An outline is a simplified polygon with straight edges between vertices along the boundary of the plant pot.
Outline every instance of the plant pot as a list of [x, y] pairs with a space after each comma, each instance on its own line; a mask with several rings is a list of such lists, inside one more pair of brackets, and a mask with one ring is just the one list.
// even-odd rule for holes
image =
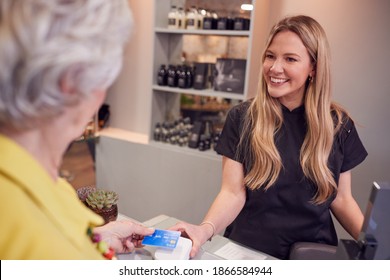
[[85, 204], [86, 199], [90, 193], [96, 191], [96, 187], [88, 186], [84, 186], [86, 187], [81, 187], [76, 190], [77, 194], [80, 200]]
[[117, 219], [118, 213], [118, 209], [117, 205], [113, 205], [111, 208], [107, 209], [92, 209], [90, 206], [89, 208], [94, 212], [104, 218], [105, 224], [109, 223], [110, 221], [114, 221]]

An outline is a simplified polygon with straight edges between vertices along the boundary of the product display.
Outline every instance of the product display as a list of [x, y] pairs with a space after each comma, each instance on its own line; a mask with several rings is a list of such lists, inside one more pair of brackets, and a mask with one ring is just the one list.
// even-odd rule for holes
[[193, 88], [193, 68], [189, 66], [185, 65], [169, 65], [168, 68], [163, 64], [160, 67], [157, 74], [157, 84], [160, 86], [164, 86], [184, 88]]
[[[257, 49], [260, 44], [262, 32], [257, 32], [263, 27], [250, 25], [254, 12], [241, 9], [241, 4], [230, 1], [193, 1], [154, 0], [154, 14], [153, 57], [154, 57], [151, 104], [151, 128], [148, 136], [156, 142], [165, 143], [177, 146], [176, 150], [180, 150], [179, 146], [189, 147], [190, 139], [195, 154], [198, 151], [213, 150], [219, 138], [217, 131], [223, 127], [227, 112], [232, 105], [247, 99], [249, 94], [256, 83], [255, 79], [246, 72], [249, 65], [258, 65], [257, 61], [252, 61], [251, 49]], [[203, 123], [204, 130], [195, 135], [191, 134], [196, 121]], [[185, 117], [190, 119], [190, 129], [179, 128]], [[208, 125], [211, 133], [204, 133]]]
[[196, 6], [193, 6], [185, 11], [183, 7], [177, 7], [176, 5], [172, 5], [170, 10], [168, 14], [168, 29], [179, 29], [198, 30], [202, 29], [207, 30], [249, 30], [249, 24], [250, 20], [245, 18], [239, 17], [234, 18], [230, 17], [220, 17], [215, 10], [210, 11], [202, 8], [196, 8]]
[[223, 18], [219, 18], [217, 22], [217, 29], [220, 30], [234, 30], [234, 20], [231, 18], [225, 17], [221, 17]]
[[203, 19], [203, 29], [207, 30], [214, 29], [214, 30], [217, 29], [218, 17], [217, 13], [215, 11], [211, 11], [211, 13], [208, 13]]
[[190, 133], [192, 129], [191, 120], [188, 118], [181, 118], [173, 122], [169, 122], [157, 123], [154, 129], [153, 136], [154, 140], [158, 142], [169, 143], [174, 145], [185, 146], [188, 144], [188, 140]]
[[214, 86], [215, 91], [222, 91], [236, 93], [243, 93], [244, 89], [246, 65], [246, 60], [238, 59], [218, 59], [215, 67]]
[[153, 137], [156, 142], [168, 143], [173, 145], [184, 146], [188, 146], [189, 148], [198, 149], [201, 151], [205, 151], [210, 149], [215, 146], [217, 139], [218, 141], [219, 133], [215, 134], [213, 130], [213, 126], [211, 122], [207, 121], [195, 121], [194, 124], [191, 124], [191, 119], [187, 117], [188, 118], [180, 118], [172, 122], [156, 123], [153, 133]]
[[238, 17], [234, 19], [233, 29], [236, 30], [249, 30], [250, 24], [250, 20], [245, 18]]
[[211, 67], [210, 63], [195, 63], [195, 68], [194, 79], [193, 88], [195, 89], [199, 89], [199, 90], [207, 88], [207, 84], [209, 80], [210, 73], [210, 69]]

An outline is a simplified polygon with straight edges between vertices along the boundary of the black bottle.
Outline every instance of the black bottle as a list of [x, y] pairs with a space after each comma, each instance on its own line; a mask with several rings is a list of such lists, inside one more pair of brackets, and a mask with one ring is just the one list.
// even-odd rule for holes
[[194, 124], [193, 129], [192, 127], [190, 138], [189, 136], [189, 141], [188, 146], [191, 148], [198, 148], [199, 143], [200, 139], [200, 135], [202, 135], [204, 130], [203, 123], [199, 121], [195, 121]]
[[157, 84], [161, 86], [167, 86], [168, 82], [168, 68], [167, 70], [166, 65], [162, 64], [158, 72], [157, 79]]
[[157, 123], [154, 130], [154, 140], [157, 141], [161, 141], [161, 136], [162, 132], [161, 125], [160, 123]]
[[178, 87], [181, 88], [188, 88], [188, 82], [186, 74], [187, 70], [187, 68], [186, 66], [182, 66], [177, 72], [178, 78]]
[[186, 72], [187, 88], [192, 88], [193, 86], [193, 78], [194, 80], [193, 76], [194, 76], [192, 67], [187, 67]]
[[177, 81], [176, 70], [175, 66], [171, 65], [170, 65], [168, 69], [168, 72], [167, 85], [171, 87], [177, 87]]
[[176, 82], [176, 87], [178, 87], [179, 79], [183, 66], [179, 65], [177, 65], [176, 68], [175, 76]]

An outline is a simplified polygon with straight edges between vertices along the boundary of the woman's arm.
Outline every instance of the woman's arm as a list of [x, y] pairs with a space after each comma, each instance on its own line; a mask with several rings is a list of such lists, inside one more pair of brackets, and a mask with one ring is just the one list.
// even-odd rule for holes
[[189, 224], [184, 222], [181, 222], [169, 229], [178, 230], [182, 232], [184, 236], [188, 236], [193, 241], [193, 247], [189, 256], [193, 257], [197, 254], [201, 246], [210, 238], [222, 230], [234, 220], [244, 206], [246, 196], [244, 182], [244, 173], [242, 164], [226, 157], [223, 157], [222, 164], [222, 182], [221, 189], [210, 208], [204, 219], [204, 223], [198, 226]]
[[364, 217], [357, 203], [352, 195], [351, 188], [351, 171], [347, 171], [340, 174], [337, 196], [331, 205], [331, 210], [334, 215], [346, 231], [356, 240], [358, 239], [363, 223]]

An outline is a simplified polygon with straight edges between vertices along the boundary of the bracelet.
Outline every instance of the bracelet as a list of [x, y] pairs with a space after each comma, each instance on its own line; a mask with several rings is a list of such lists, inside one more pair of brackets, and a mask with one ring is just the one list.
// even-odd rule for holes
[[92, 243], [96, 244], [96, 247], [98, 251], [102, 254], [105, 259], [111, 260], [116, 259], [115, 251], [111, 248], [108, 245], [105, 241], [101, 240], [101, 238], [100, 234], [93, 233], [93, 232], [92, 228], [88, 228], [87, 233], [87, 234], [91, 239]]
[[211, 241], [214, 236], [216, 232], [216, 228], [214, 224], [212, 222], [208, 221], [205, 221], [201, 223], [200, 226], [204, 225], [206, 224], [211, 226], [213, 231], [211, 237], [207, 240], [210, 241]]

